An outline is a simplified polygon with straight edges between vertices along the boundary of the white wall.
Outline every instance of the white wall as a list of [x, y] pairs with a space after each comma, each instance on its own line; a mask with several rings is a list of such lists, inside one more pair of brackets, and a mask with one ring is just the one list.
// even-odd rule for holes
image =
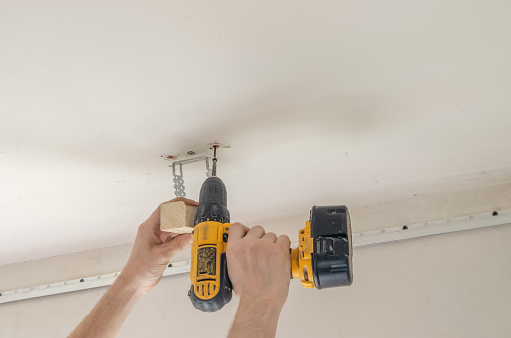
[[[511, 310], [511, 254], [511, 225], [356, 249], [354, 258], [355, 278], [352, 287], [323, 290], [307, 290], [302, 288], [297, 281], [293, 281], [288, 300], [279, 322], [278, 337], [506, 337], [509, 333], [509, 314]], [[236, 300], [217, 313], [205, 314], [194, 310], [186, 296], [190, 281], [186, 274], [166, 278], [137, 304], [122, 329], [119, 337], [201, 337], [207, 332], [209, 337], [225, 337], [235, 312]], [[88, 312], [107, 289], [102, 288], [0, 305], [0, 337], [62, 337], [69, 333]]]
[[[511, 312], [511, 225], [494, 227], [354, 249], [354, 283], [351, 287], [322, 290], [303, 289], [298, 281], [292, 281], [289, 299], [282, 313], [277, 336], [284, 337], [507, 337], [509, 333], [508, 317]], [[211, 337], [225, 337], [235, 312], [237, 301], [233, 301], [218, 313], [207, 314], [194, 310], [186, 296], [189, 285], [188, 275], [165, 277], [161, 283], [137, 304], [121, 330], [119, 337], [200, 337], [207, 334]], [[96, 289], [10, 303], [0, 305], [0, 337], [62, 337], [68, 334], [88, 312], [107, 289]], [[121, 270], [129, 252], [129, 245], [0, 267], [0, 286], [1, 290]], [[502, 207], [508, 202], [509, 187], [492, 188], [493, 193], [486, 192], [445, 195], [445, 199], [434, 196], [419, 203], [430, 206], [430, 216], [435, 203], [451, 206], [444, 209], [442, 216], [450, 217], [476, 205], [468, 201], [478, 201], [487, 208], [500, 202]], [[425, 220], [412, 205], [417, 202], [411, 199], [399, 202], [401, 217], [393, 216], [399, 212], [389, 207], [395, 202], [352, 208], [354, 232], [371, 228], [367, 222], [376, 217], [379, 208], [381, 218]], [[268, 222], [264, 225], [273, 230], [294, 234], [303, 224], [304, 216]]]

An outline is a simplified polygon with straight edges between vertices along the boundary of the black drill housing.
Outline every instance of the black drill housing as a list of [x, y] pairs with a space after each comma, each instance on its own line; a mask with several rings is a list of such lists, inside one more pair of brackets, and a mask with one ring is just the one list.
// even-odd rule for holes
[[353, 277], [352, 266], [352, 250], [351, 227], [350, 217], [347, 207], [343, 205], [336, 206], [313, 206], [310, 213], [311, 235], [313, 239], [313, 253], [311, 254], [312, 268], [315, 285], [317, 289], [342, 286], [348, 286], [352, 284]]
[[199, 204], [194, 221], [194, 226], [205, 221], [214, 221], [222, 223], [230, 223], [230, 214], [227, 208], [227, 193], [226, 186], [220, 178], [214, 176], [206, 179], [201, 187], [199, 198]]

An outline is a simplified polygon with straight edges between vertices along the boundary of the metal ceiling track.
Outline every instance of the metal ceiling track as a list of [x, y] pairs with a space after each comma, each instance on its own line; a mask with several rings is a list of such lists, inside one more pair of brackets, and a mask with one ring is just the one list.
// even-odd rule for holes
[[[511, 209], [492, 212], [434, 221], [393, 227], [352, 234], [353, 244], [354, 248], [391, 242], [462, 231], [489, 227], [508, 224], [511, 224]], [[0, 303], [4, 303], [40, 297], [90, 289], [100, 287], [108, 286], [112, 284], [118, 276], [120, 272], [115, 272], [106, 274], [76, 279], [15, 290], [0, 292]], [[168, 276], [190, 272], [190, 260], [170, 263], [163, 273], [163, 276]], [[296, 247], [297, 243], [291, 244]]]

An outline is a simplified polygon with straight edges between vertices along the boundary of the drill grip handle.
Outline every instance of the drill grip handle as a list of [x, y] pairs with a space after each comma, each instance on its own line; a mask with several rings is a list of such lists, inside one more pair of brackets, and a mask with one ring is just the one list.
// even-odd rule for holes
[[188, 294], [194, 307], [204, 312], [214, 312], [219, 310], [232, 299], [232, 284], [228, 276], [226, 256], [226, 247], [230, 224], [226, 223], [224, 224], [213, 221], [206, 221], [196, 225], [193, 233], [192, 256], [191, 268], [190, 272], [191, 286], [190, 290]]
[[[205, 285], [197, 286], [191, 285], [189, 296], [194, 307], [204, 312], [214, 312], [223, 308], [223, 306], [230, 302], [232, 295], [232, 285], [227, 272], [226, 253], [221, 253], [220, 258], [221, 264], [219, 276], [219, 291], [214, 297], [206, 300], [198, 297], [201, 295], [205, 295], [208, 291], [204, 286]], [[211, 286], [209, 291], [210, 293], [211, 291]]]

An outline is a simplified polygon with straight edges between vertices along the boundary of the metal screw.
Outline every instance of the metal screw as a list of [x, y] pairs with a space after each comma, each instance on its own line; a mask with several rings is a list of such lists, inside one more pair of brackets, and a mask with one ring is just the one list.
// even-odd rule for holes
[[493, 211], [492, 214], [492, 216], [498, 216], [498, 212], [497, 211]]
[[169, 268], [173, 266], [172, 265], [171, 263], [169, 264], [168, 265]]
[[382, 231], [381, 229], [381, 233], [385, 233], [385, 232], [384, 228]]
[[403, 230], [407, 230], [408, 228], [407, 224], [406, 226], [405, 224], [402, 228]]
[[80, 282], [84, 282], [84, 279], [80, 279]]
[[189, 155], [193, 155], [197, 154], [193, 151], [191, 150], [186, 153]]

